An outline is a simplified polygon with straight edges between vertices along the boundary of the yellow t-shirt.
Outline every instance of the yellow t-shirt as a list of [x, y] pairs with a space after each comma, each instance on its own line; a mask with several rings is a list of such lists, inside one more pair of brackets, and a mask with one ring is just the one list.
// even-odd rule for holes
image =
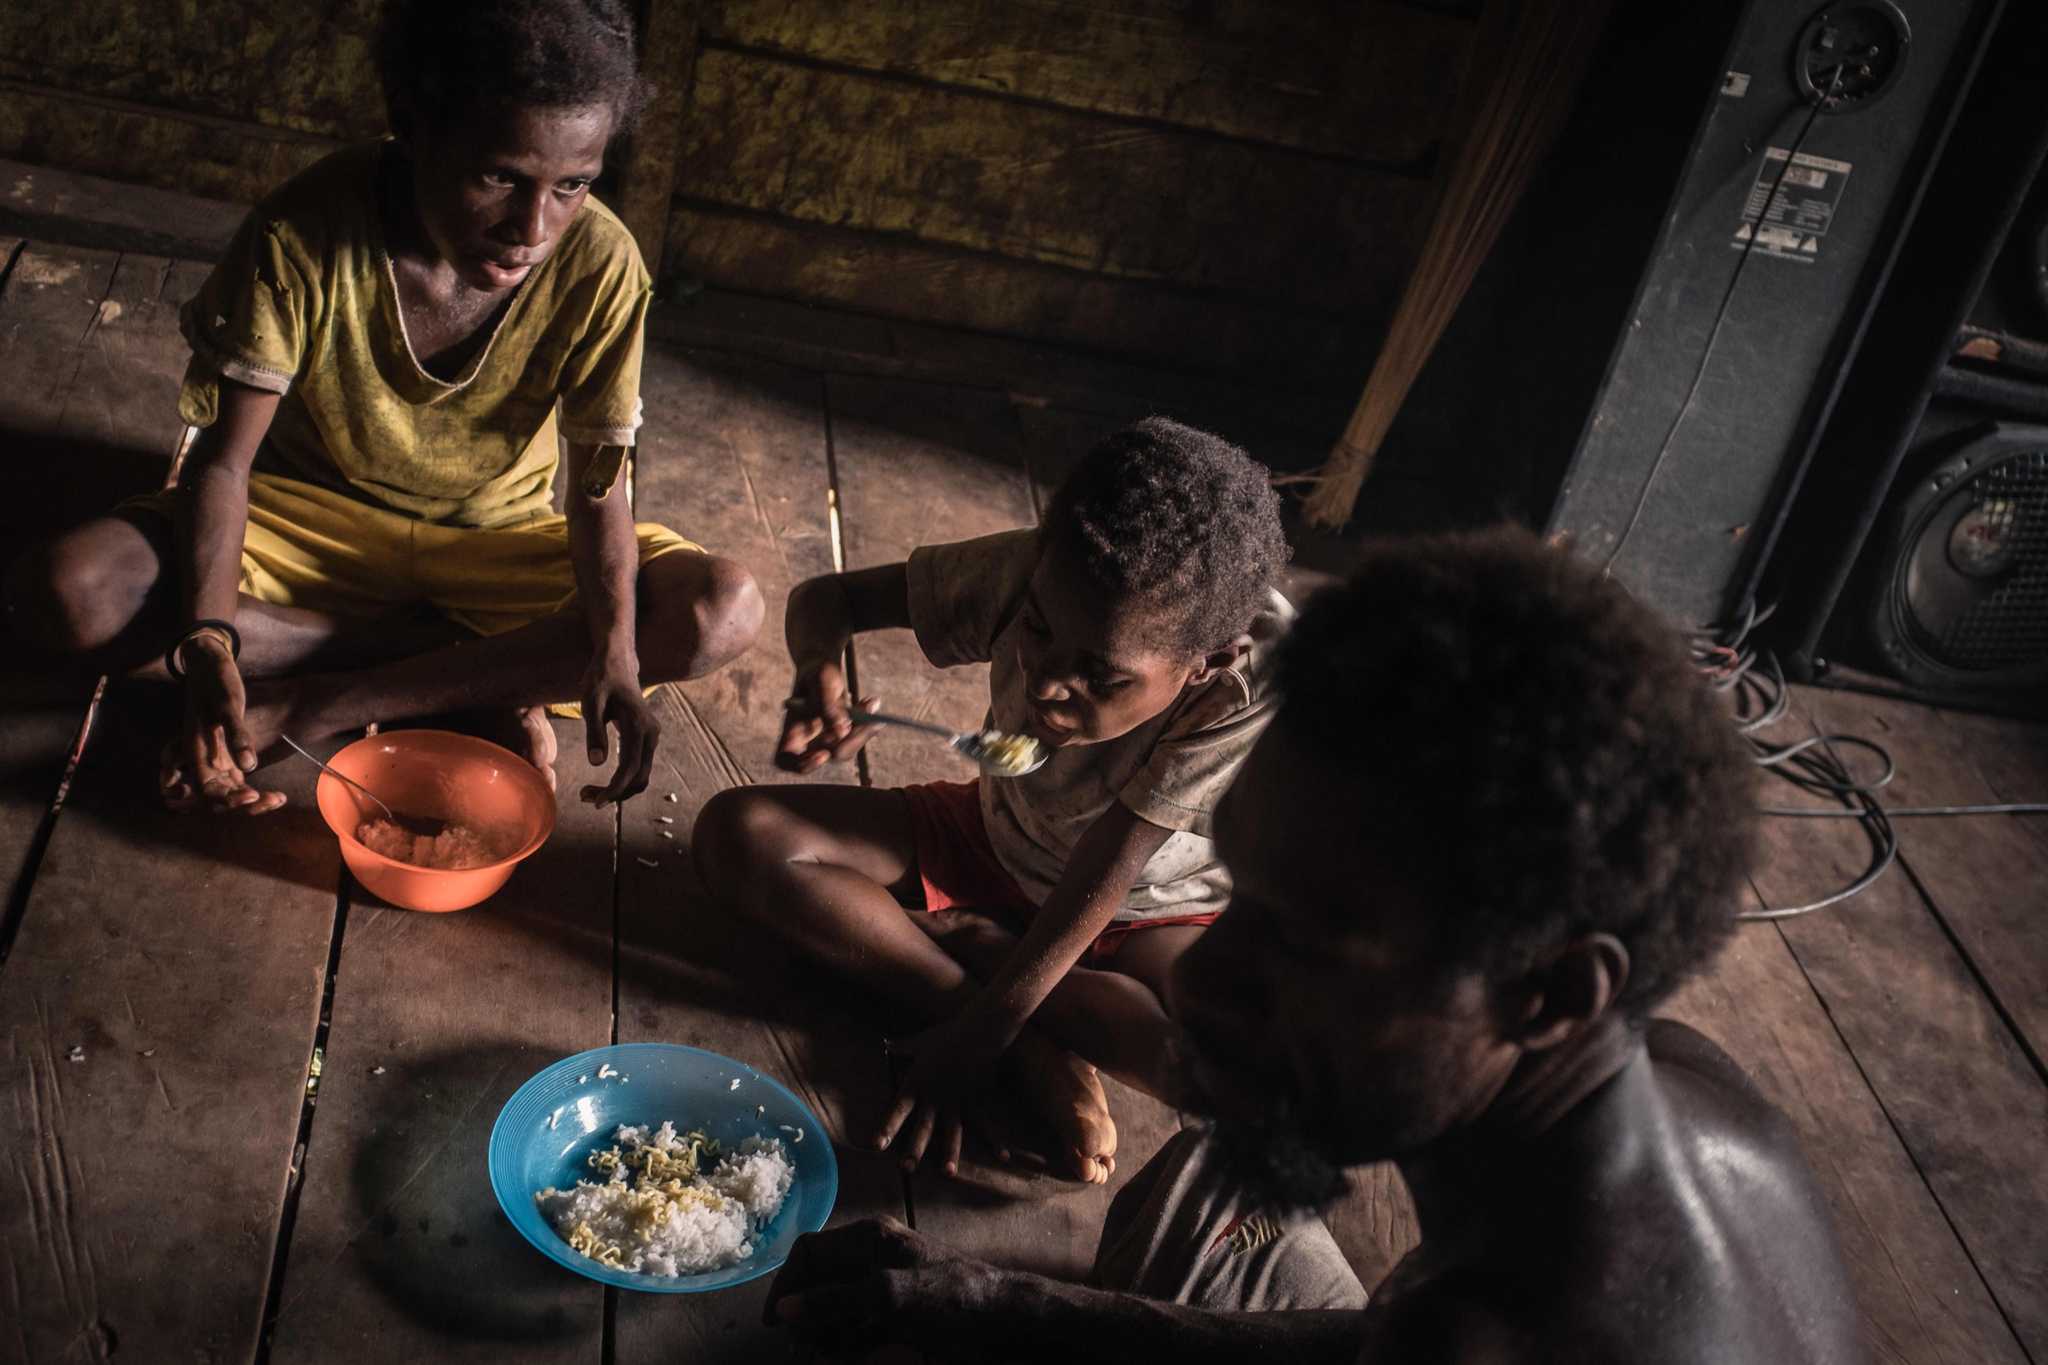
[[285, 395], [256, 460], [256, 469], [329, 488], [424, 521], [485, 529], [515, 527], [549, 514], [559, 434], [571, 442], [628, 447], [640, 423], [639, 385], [651, 282], [629, 230], [593, 197], [571, 221], [549, 257], [522, 281], [487, 343], [455, 381], [439, 379], [422, 369], [403, 327], [378, 207], [379, 164], [388, 142], [339, 150], [274, 191], [247, 217], [223, 260], [181, 312], [181, 329], [193, 352], [180, 400], [180, 414], [190, 425], [209, 426], [218, 414], [220, 378]]

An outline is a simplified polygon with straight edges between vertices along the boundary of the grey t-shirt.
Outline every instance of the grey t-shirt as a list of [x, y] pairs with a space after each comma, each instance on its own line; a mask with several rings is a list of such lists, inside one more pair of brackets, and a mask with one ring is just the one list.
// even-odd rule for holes
[[[1121, 922], [1222, 910], [1231, 887], [1209, 839], [1212, 812], [1272, 714], [1272, 699], [1262, 684], [1262, 662], [1294, 614], [1277, 592], [1252, 627], [1252, 655], [1186, 692], [1160, 715], [1115, 740], [1058, 749], [1042, 768], [1021, 778], [982, 777], [980, 795], [983, 822], [1000, 862], [1027, 895], [1041, 903], [1057, 884], [1082, 834], [1118, 800], [1143, 820], [1174, 832], [1146, 864], [1116, 917]], [[1038, 532], [1027, 528], [958, 543], [920, 547], [907, 561], [911, 624], [925, 656], [938, 667], [991, 663], [989, 725], [1009, 731], [1023, 730], [1028, 716], [1025, 678], [1018, 661], [1018, 619], [1039, 555]]]

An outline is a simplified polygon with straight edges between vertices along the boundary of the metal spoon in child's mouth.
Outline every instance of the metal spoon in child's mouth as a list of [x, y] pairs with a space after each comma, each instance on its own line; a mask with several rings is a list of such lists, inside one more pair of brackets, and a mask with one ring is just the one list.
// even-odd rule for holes
[[1033, 737], [1008, 733], [992, 729], [962, 732], [924, 721], [861, 710], [851, 710], [848, 717], [856, 724], [893, 725], [923, 731], [946, 739], [951, 748], [974, 762], [990, 775], [1004, 777], [1019, 777], [1035, 771], [1046, 763], [1051, 755], [1048, 747]]

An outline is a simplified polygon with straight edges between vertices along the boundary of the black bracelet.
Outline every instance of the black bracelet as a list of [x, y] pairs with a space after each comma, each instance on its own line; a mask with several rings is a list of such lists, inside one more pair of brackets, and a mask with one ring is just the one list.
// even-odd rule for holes
[[186, 674], [181, 658], [182, 648], [196, 636], [208, 630], [217, 630], [225, 634], [228, 640], [231, 658], [238, 659], [241, 649], [241, 637], [233, 623], [224, 620], [208, 618], [194, 622], [173, 644], [166, 653], [164, 661], [168, 672], [173, 679], [183, 679]]

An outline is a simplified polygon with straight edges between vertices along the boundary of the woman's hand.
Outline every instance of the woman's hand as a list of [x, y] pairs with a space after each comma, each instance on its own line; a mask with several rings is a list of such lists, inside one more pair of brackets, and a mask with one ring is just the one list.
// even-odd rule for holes
[[642, 690], [637, 655], [602, 651], [594, 655], [583, 679], [582, 702], [590, 763], [602, 766], [609, 754], [609, 729], [617, 729], [619, 741], [618, 764], [611, 781], [603, 786], [587, 785], [581, 791], [582, 799], [600, 807], [629, 799], [647, 789], [662, 729]]
[[217, 634], [205, 630], [179, 645], [179, 661], [185, 669], [183, 713], [179, 735], [165, 748], [159, 786], [165, 802], [175, 810], [187, 810], [202, 802], [216, 811], [263, 815], [286, 804], [284, 793], [262, 791], [249, 784], [247, 775], [257, 767], [258, 757], [246, 714], [246, 688], [229, 644]]
[[[873, 725], [855, 726], [850, 714], [854, 706], [849, 697], [844, 671], [838, 660], [833, 659], [798, 670], [785, 709], [783, 734], [775, 757], [776, 766], [788, 772], [809, 773], [830, 762], [851, 760], [874, 732]], [[858, 700], [858, 708], [872, 710], [877, 703], [871, 698]]]

